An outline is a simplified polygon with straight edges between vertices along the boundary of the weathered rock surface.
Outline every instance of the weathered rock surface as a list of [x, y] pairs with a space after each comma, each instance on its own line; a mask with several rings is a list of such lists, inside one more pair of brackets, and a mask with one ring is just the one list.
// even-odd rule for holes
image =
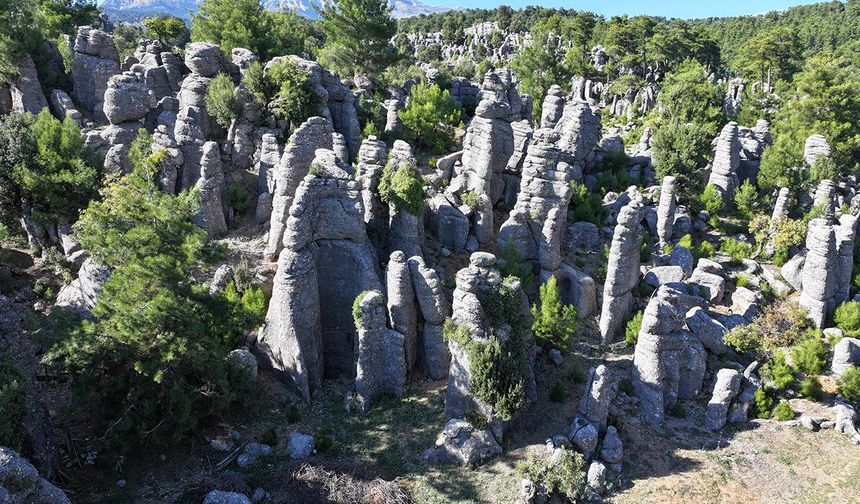
[[676, 199], [675, 195], [677, 183], [675, 177], [669, 176], [663, 178], [661, 187], [659, 203], [657, 209], [657, 233], [659, 241], [659, 245], [661, 248], [668, 244], [672, 237], [675, 217], [676, 203]]
[[838, 377], [845, 373], [851, 366], [860, 367], [860, 340], [848, 337], [844, 337], [835, 344], [833, 352], [833, 356], [831, 369], [833, 374]]
[[728, 122], [723, 128], [716, 142], [715, 156], [711, 166], [711, 171], [708, 183], [717, 187], [729, 207], [733, 204], [734, 191], [739, 187], [739, 181], [736, 173], [740, 165], [740, 143], [738, 139], [738, 125], [734, 122]]
[[631, 311], [633, 298], [632, 291], [638, 284], [640, 271], [640, 223], [644, 217], [641, 199], [632, 201], [621, 209], [612, 239], [603, 294], [603, 302], [599, 325], [600, 333], [604, 344], [611, 343], [629, 316]]
[[111, 77], [121, 72], [118, 53], [111, 36], [106, 33], [88, 26], [83, 26], [78, 28], [74, 44], [74, 57], [72, 65], [72, 78], [75, 98], [85, 111], [91, 114], [96, 121], [103, 122], [108, 121], [103, 109], [104, 95], [108, 86], [108, 82]]
[[705, 417], [705, 428], [712, 431], [721, 429], [726, 423], [727, 417], [732, 400], [737, 396], [741, 385], [742, 377], [741, 373], [733, 369], [721, 369], [717, 374], [712, 396], [707, 406], [707, 411]]
[[360, 318], [356, 321], [358, 326], [358, 358], [355, 385], [359, 401], [363, 410], [367, 411], [375, 401], [384, 396], [399, 398], [403, 396], [406, 379], [407, 365], [404, 349], [404, 335], [387, 327], [387, 316], [384, 296], [380, 293], [371, 291], [363, 295], [359, 304]]
[[18, 71], [16, 75], [10, 81], [10, 87], [12, 111], [18, 113], [30, 113], [36, 115], [44, 109], [48, 107], [48, 102], [42, 90], [35, 65], [32, 59], [29, 55], [25, 55], [19, 64]]
[[36, 468], [23, 457], [11, 449], [0, 446], [0, 498], [0, 502], [12, 504], [71, 504], [65, 493], [40, 476]]

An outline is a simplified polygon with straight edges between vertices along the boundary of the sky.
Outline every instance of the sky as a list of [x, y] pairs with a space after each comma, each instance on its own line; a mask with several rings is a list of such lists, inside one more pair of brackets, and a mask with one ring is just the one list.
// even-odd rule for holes
[[686, 18], [720, 17], [763, 13], [774, 10], [780, 10], [796, 5], [816, 3], [815, 0], [806, 1], [800, 0], [635, 0], [506, 0], [474, 0], [470, 1], [454, 0], [421, 0], [428, 5], [438, 5], [454, 8], [492, 8], [504, 4], [517, 8], [533, 5], [589, 11], [608, 16], [626, 14], [632, 15], [643, 14], [675, 18]]

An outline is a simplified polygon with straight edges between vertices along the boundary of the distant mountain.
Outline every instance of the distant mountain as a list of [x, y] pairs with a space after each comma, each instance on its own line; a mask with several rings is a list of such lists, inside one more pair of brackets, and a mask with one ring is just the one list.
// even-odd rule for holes
[[[113, 20], [136, 21], [159, 14], [173, 15], [188, 20], [197, 9], [198, 0], [101, 0], [101, 7]], [[393, 8], [392, 15], [396, 19], [432, 13], [448, 11], [445, 7], [427, 5], [417, 0], [388, 0]], [[291, 10], [304, 17], [315, 19], [319, 16], [313, 6], [318, 3], [314, 0], [261, 0], [262, 5], [271, 10]]]

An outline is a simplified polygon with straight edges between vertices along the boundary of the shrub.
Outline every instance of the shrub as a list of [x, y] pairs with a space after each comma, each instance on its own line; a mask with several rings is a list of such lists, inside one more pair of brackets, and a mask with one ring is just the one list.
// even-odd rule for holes
[[720, 251], [732, 258], [733, 261], [739, 262], [750, 257], [752, 253], [752, 247], [750, 244], [733, 238], [727, 237], [722, 240], [720, 246]]
[[625, 330], [625, 341], [628, 346], [632, 346], [636, 344], [638, 340], [638, 334], [641, 328], [643, 313], [644, 312], [640, 311], [627, 323]]
[[276, 118], [284, 120], [294, 129], [311, 116], [319, 114], [321, 104], [321, 100], [309, 81], [308, 75], [300, 66], [287, 58], [276, 63], [270, 67], [267, 75], [276, 91], [271, 100], [269, 108]]
[[819, 374], [826, 363], [826, 358], [828, 351], [828, 346], [822, 339], [821, 332], [813, 329], [808, 331], [807, 335], [791, 349], [791, 355], [794, 366], [805, 374], [810, 376]]
[[654, 163], [658, 180], [662, 180], [667, 175], [675, 176], [678, 182], [678, 198], [692, 203], [701, 189], [701, 183], [697, 169], [705, 165], [711, 149], [711, 142], [714, 136], [713, 128], [706, 126], [690, 123], [677, 119], [662, 123], [657, 127], [652, 140]]
[[855, 366], [851, 366], [844, 372], [838, 381], [838, 392], [850, 402], [856, 405], [860, 404], [860, 369]]
[[274, 97], [278, 91], [278, 86], [266, 72], [262, 63], [256, 61], [249, 65], [242, 77], [242, 82], [248, 91], [258, 104], [264, 108], [266, 108], [268, 104]]
[[265, 320], [267, 309], [267, 301], [265, 293], [262, 287], [258, 285], [248, 287], [240, 292], [235, 281], [230, 281], [224, 290], [224, 297], [230, 306], [231, 312], [232, 327], [238, 331], [237, 335], [241, 335], [242, 331], [247, 328], [255, 328], [260, 326]]
[[806, 333], [813, 325], [807, 310], [795, 302], [782, 300], [766, 306], [759, 317], [755, 319], [753, 324], [760, 334], [763, 348], [770, 350], [780, 347], [790, 347], [803, 338]]
[[748, 220], [752, 218], [758, 206], [758, 194], [754, 185], [747, 179], [736, 192], [734, 198], [735, 206], [739, 214]]
[[478, 193], [474, 191], [469, 191], [462, 194], [461, 199], [462, 203], [470, 208], [474, 211], [480, 210], [481, 206], [480, 197]]
[[686, 412], [681, 402], [677, 401], [670, 407], [668, 412], [670, 416], [677, 418], [682, 419], [686, 418]]
[[392, 160], [385, 167], [378, 188], [379, 196], [383, 201], [394, 205], [396, 209], [407, 212], [420, 217], [424, 204], [424, 181], [419, 172], [407, 163], [402, 163], [398, 168]]
[[651, 261], [651, 246], [647, 237], [642, 235], [641, 239], [640, 250], [640, 261], [644, 263]]
[[301, 410], [299, 406], [295, 404], [291, 404], [287, 407], [286, 418], [287, 422], [292, 424], [293, 423], [298, 423], [301, 419]]
[[314, 435], [314, 449], [319, 453], [330, 453], [334, 452], [339, 448], [338, 443], [334, 438], [332, 434], [328, 429], [320, 427], [315, 430]]
[[585, 462], [583, 456], [579, 453], [569, 449], [565, 449], [557, 459], [535, 454], [533, 451], [524, 462], [520, 462], [517, 466], [517, 470], [521, 476], [545, 487], [550, 494], [554, 493], [566, 498], [573, 502], [579, 502], [585, 495], [586, 490], [585, 471]]
[[603, 205], [602, 197], [596, 192], [590, 192], [585, 185], [574, 181], [570, 183], [573, 190], [573, 194], [568, 209], [568, 218], [569, 222], [581, 222], [579, 221], [591, 222], [599, 227], [604, 225], [604, 221], [608, 215], [608, 211]]
[[561, 299], [556, 277], [552, 276], [540, 288], [540, 310], [537, 305], [532, 305], [532, 313], [534, 317], [534, 322], [532, 327], [536, 340], [545, 347], [552, 345], [557, 347], [564, 351], [568, 346], [568, 340], [576, 328], [577, 320], [577, 313], [575, 307], [571, 305], [564, 305]]
[[730, 330], [724, 337], [725, 344], [731, 347], [741, 354], [755, 354], [762, 348], [762, 338], [760, 333], [757, 329], [754, 324], [738, 326]]
[[838, 328], [842, 330], [845, 336], [852, 337], [857, 337], [860, 333], [860, 303], [850, 300], [841, 304], [834, 312], [834, 322]]
[[710, 214], [710, 224], [715, 227], [724, 208], [724, 203], [722, 194], [716, 186], [712, 184], [708, 184], [700, 197], [700, 203], [705, 210]]
[[794, 412], [788, 402], [783, 400], [774, 408], [773, 413], [773, 418], [780, 421], [786, 421], [794, 419]]
[[746, 287], [750, 285], [751, 281], [749, 277], [743, 274], [738, 274], [735, 278], [735, 283], [736, 287]]
[[252, 203], [252, 198], [250, 194], [240, 182], [234, 181], [227, 186], [227, 199], [230, 206], [237, 214], [242, 215], [246, 214], [251, 207]]
[[763, 387], [759, 387], [754, 394], [755, 408], [756, 418], [763, 419], [771, 418], [773, 411], [775, 402], [772, 396]]
[[514, 244], [509, 242], [502, 247], [499, 258], [500, 260], [496, 265], [504, 279], [513, 276], [518, 277], [525, 290], [531, 288], [535, 282], [535, 278], [532, 264], [530, 262], [523, 260], [522, 256]]
[[404, 133], [409, 140], [419, 146], [430, 148], [437, 152], [441, 152], [453, 145], [455, 128], [461, 121], [461, 115], [459, 103], [451, 97], [449, 90], [442, 90], [437, 84], [429, 84], [421, 83], [411, 88], [411, 97], [407, 106], [398, 112], [398, 116], [403, 126]]
[[27, 398], [26, 387], [23, 377], [17, 367], [6, 356], [0, 356], [0, 445], [9, 447], [17, 451], [21, 450], [25, 434], [24, 425], [24, 419], [27, 414]]
[[361, 328], [361, 319], [362, 315], [361, 308], [361, 304], [367, 295], [379, 291], [368, 290], [360, 293], [355, 299], [352, 306], [352, 315], [356, 330], [357, 329]]
[[[698, 245], [694, 245], [692, 235], [686, 234], [679, 240], [678, 245], [688, 249], [691, 253], [696, 261], [702, 258], [709, 258], [713, 257], [715, 251], [713, 245], [707, 241], [701, 241]], [[671, 249], [670, 246], [668, 252], [671, 253]]]
[[816, 377], [808, 376], [801, 382], [800, 389], [800, 393], [802, 397], [815, 401], [820, 399], [823, 393], [823, 390], [820, 382]]
[[805, 240], [807, 229], [807, 224], [802, 220], [782, 218], [776, 220], [774, 223], [775, 230], [772, 238], [774, 246], [774, 254], [773, 259], [774, 263], [780, 266], [788, 262], [790, 251], [793, 247], [801, 246]]
[[791, 368], [786, 361], [784, 352], [778, 349], [774, 354], [771, 361], [763, 367], [762, 373], [772, 381], [774, 388], [778, 391], [784, 390], [794, 383], [794, 374]]
[[560, 403], [564, 401], [566, 393], [564, 385], [561, 381], [555, 381], [553, 384], [549, 394], [549, 397], [552, 402]]
[[215, 119], [217, 123], [223, 127], [229, 127], [233, 120], [240, 118], [242, 111], [242, 105], [237, 96], [235, 90], [235, 86], [231, 78], [225, 74], [219, 74], [213, 78], [207, 89], [205, 97], [206, 111]]

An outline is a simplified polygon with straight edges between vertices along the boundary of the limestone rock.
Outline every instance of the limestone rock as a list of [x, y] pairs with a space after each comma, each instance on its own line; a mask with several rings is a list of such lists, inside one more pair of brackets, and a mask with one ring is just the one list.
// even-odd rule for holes
[[727, 204], [733, 205], [734, 191], [740, 186], [736, 173], [740, 165], [740, 143], [738, 139], [738, 125], [734, 122], [728, 122], [723, 128], [716, 142], [715, 156], [711, 167], [711, 171], [708, 183], [717, 187]]
[[11, 449], [0, 446], [0, 498], [4, 503], [15, 504], [71, 504], [65, 493], [40, 476], [36, 468], [23, 457]]
[[369, 292], [362, 297], [360, 303], [360, 318], [357, 322], [358, 326], [358, 359], [355, 386], [362, 409], [366, 411], [380, 398], [384, 396], [399, 398], [403, 396], [406, 379], [407, 362], [404, 356], [404, 335], [386, 327], [387, 317], [384, 297], [378, 292]]
[[724, 368], [718, 372], [712, 396], [708, 404], [705, 419], [705, 428], [712, 431], [721, 429], [725, 425], [727, 416], [731, 402], [738, 394], [741, 384], [742, 376], [737, 370]]
[[638, 285], [640, 261], [640, 223], [643, 217], [642, 200], [634, 200], [620, 210], [611, 245], [603, 294], [603, 303], [599, 325], [600, 332], [604, 345], [611, 342], [629, 316], [632, 306], [632, 290]]
[[401, 251], [396, 251], [391, 254], [386, 273], [388, 312], [390, 316], [392, 328], [404, 336], [404, 348], [407, 368], [411, 369], [416, 365], [418, 350], [418, 310], [416, 304], [412, 277], [406, 257]]
[[139, 75], [128, 72], [111, 77], [104, 95], [104, 103], [103, 110], [109, 122], [116, 125], [132, 121], [137, 121], [144, 118], [151, 108], [151, 103], [148, 86]]
[[83, 263], [78, 273], [78, 278], [61, 289], [57, 297], [56, 306], [67, 307], [84, 316], [89, 316], [91, 311], [95, 304], [104, 284], [110, 276], [110, 269], [100, 265], [88, 257]]
[[623, 445], [615, 426], [609, 426], [603, 439], [600, 454], [601, 459], [610, 464], [616, 464], [621, 463], [623, 456]]
[[608, 369], [603, 365], [589, 369], [585, 392], [580, 402], [577, 413], [587, 420], [601, 432], [605, 430], [610, 405], [617, 393], [617, 384], [611, 377]]
[[728, 331], [721, 323], [710, 317], [705, 310], [698, 306], [691, 309], [686, 315], [686, 324], [692, 333], [696, 335], [706, 349], [713, 354], [718, 355], [725, 353], [726, 347], [723, 338]]
[[668, 244], [672, 237], [675, 217], [676, 203], [676, 187], [677, 183], [675, 177], [667, 176], [663, 178], [660, 193], [660, 197], [657, 212], [657, 233], [659, 240], [659, 246], [662, 247]]
[[804, 160], [808, 166], [812, 167], [819, 156], [830, 157], [831, 153], [831, 148], [826, 138], [818, 134], [813, 134], [806, 139], [804, 147]]
[[480, 462], [502, 453], [502, 448], [489, 430], [479, 431], [463, 419], [450, 419], [436, 441], [435, 447], [427, 450], [424, 455], [426, 461], [433, 463], [450, 464], [458, 464], [464, 466], [473, 466]]
[[833, 352], [833, 356], [831, 369], [833, 374], [838, 377], [845, 373], [851, 366], [860, 367], [860, 340], [848, 337], [844, 337], [835, 344]]
[[10, 88], [12, 103], [12, 111], [20, 114], [27, 113], [37, 115], [44, 109], [48, 107], [48, 102], [42, 90], [35, 65], [32, 59], [29, 55], [24, 55], [19, 65], [17, 74], [10, 80]]
[[72, 80], [76, 101], [98, 121], [107, 121], [103, 110], [104, 96], [107, 89], [109, 79], [121, 72], [117, 50], [110, 35], [88, 26], [83, 26], [78, 28], [74, 44], [74, 56], [72, 66]]
[[201, 195], [201, 206], [199, 215], [193, 221], [206, 230], [211, 239], [227, 233], [227, 226], [224, 213], [222, 194], [225, 188], [225, 182], [221, 162], [219, 145], [215, 142], [207, 142], [203, 147], [203, 155], [201, 161], [201, 175], [197, 182], [197, 187]]

